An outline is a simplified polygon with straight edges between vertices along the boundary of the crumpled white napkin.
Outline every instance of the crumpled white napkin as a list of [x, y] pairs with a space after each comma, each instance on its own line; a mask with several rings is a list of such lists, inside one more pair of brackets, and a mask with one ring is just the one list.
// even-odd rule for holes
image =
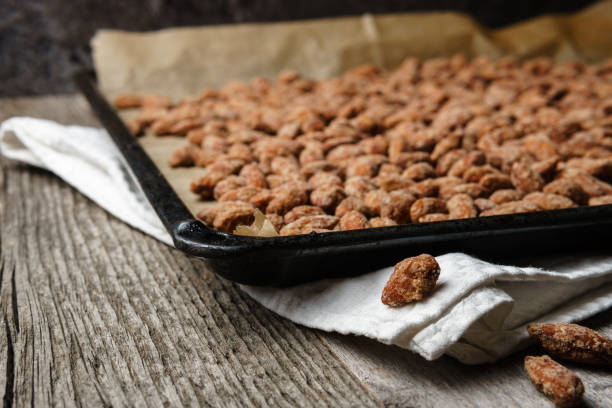
[[[386, 344], [394, 344], [418, 353], [427, 359], [434, 359], [446, 353], [465, 363], [472, 364], [493, 361], [510, 353], [525, 343], [527, 337], [524, 325], [532, 320], [578, 321], [612, 306], [612, 250], [605, 252], [525, 259], [518, 254], [509, 262], [533, 266], [521, 267], [494, 265], [462, 253], [452, 253], [437, 257], [442, 270], [435, 293], [426, 300], [399, 308], [388, 308], [380, 302], [381, 292], [393, 266], [354, 278], [322, 281], [284, 289], [242, 286], [243, 290], [264, 306], [295, 322], [318, 329], [368, 336]], [[4, 156], [50, 170], [118, 218], [167, 244], [172, 245], [171, 239], [129, 171], [121, 155], [104, 130], [77, 126], [65, 126], [49, 121], [17, 116], [0, 125], [0, 151]]]

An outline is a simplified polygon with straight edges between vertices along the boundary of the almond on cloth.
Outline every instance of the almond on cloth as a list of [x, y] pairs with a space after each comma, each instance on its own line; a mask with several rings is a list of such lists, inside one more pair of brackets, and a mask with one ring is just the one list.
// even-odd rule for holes
[[589, 328], [575, 324], [565, 323], [530, 323], [527, 327], [527, 331], [532, 337], [536, 338], [544, 349], [553, 355], [565, 360], [582, 363], [597, 365], [612, 365], [612, 341], [605, 336]]
[[581, 380], [570, 370], [553, 360], [547, 355], [537, 357], [531, 356], [526, 356], [524, 362], [525, 369], [533, 385], [558, 407], [573, 407], [577, 405], [581, 402], [584, 392], [584, 387]]
[[397, 307], [415, 301], [421, 300], [433, 291], [440, 273], [440, 266], [432, 255], [422, 254], [415, 257], [407, 258], [395, 265], [394, 271], [387, 282], [383, 290], [381, 300], [383, 304], [393, 307]]

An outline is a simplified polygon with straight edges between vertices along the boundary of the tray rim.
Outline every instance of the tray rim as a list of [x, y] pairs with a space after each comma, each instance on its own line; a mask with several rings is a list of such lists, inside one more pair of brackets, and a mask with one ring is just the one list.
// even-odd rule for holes
[[414, 243], [441, 242], [461, 235], [467, 238], [520, 233], [528, 233], [532, 231], [563, 229], [595, 224], [604, 222], [612, 225], [612, 204], [607, 205], [472, 218], [419, 224], [410, 224], [350, 231], [335, 231], [323, 234], [314, 233], [292, 236], [266, 237], [251, 237], [220, 232], [206, 226], [194, 217], [156, 166], [97, 87], [95, 72], [89, 69], [82, 69], [73, 74], [73, 79], [119, 150], [132, 174], [173, 239], [175, 247], [191, 255], [206, 258], [223, 258], [246, 254], [255, 251], [286, 251], [303, 257], [324, 250], [346, 252], [353, 244], [360, 249], [380, 247], [384, 243], [391, 245], [395, 242], [404, 242], [408, 239]]

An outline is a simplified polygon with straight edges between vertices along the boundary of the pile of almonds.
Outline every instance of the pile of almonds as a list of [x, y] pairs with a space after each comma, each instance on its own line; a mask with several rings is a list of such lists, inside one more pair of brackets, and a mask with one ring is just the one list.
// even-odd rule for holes
[[184, 135], [188, 143], [170, 156], [171, 166], [201, 166], [203, 174], [191, 183], [191, 190], [205, 200], [214, 199], [221, 203], [197, 214], [202, 221], [220, 231], [231, 232], [239, 225], [253, 223], [255, 208], [263, 212], [281, 235], [367, 228], [612, 203], [612, 60], [595, 66], [577, 62], [555, 64], [544, 57], [522, 62], [506, 59], [493, 61], [480, 57], [469, 62], [463, 55], [422, 61], [410, 57], [396, 70], [388, 73], [370, 65], [350, 70], [340, 77], [317, 81], [302, 77], [295, 71], [282, 71], [274, 82], [259, 76], [246, 83], [232, 81], [219, 90], [205, 89], [200, 95], [173, 103], [164, 96], [120, 95], [115, 102], [117, 108], [140, 108], [138, 114], [127, 124], [135, 135], [148, 130], [157, 135]]

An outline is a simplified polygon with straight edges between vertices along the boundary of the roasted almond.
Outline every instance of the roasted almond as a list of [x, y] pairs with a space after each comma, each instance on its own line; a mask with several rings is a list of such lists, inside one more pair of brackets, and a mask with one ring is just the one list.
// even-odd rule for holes
[[570, 370], [553, 360], [549, 356], [546, 355], [537, 357], [531, 356], [526, 356], [524, 362], [525, 369], [533, 385], [558, 407], [573, 407], [577, 405], [581, 402], [584, 392], [584, 387], [580, 379]]
[[612, 341], [605, 336], [589, 328], [575, 324], [558, 322], [556, 323], [531, 323], [527, 325], [527, 330], [530, 335], [539, 341], [540, 345], [549, 353], [559, 358], [570, 361], [589, 364], [600, 365], [608, 365], [612, 364]]

